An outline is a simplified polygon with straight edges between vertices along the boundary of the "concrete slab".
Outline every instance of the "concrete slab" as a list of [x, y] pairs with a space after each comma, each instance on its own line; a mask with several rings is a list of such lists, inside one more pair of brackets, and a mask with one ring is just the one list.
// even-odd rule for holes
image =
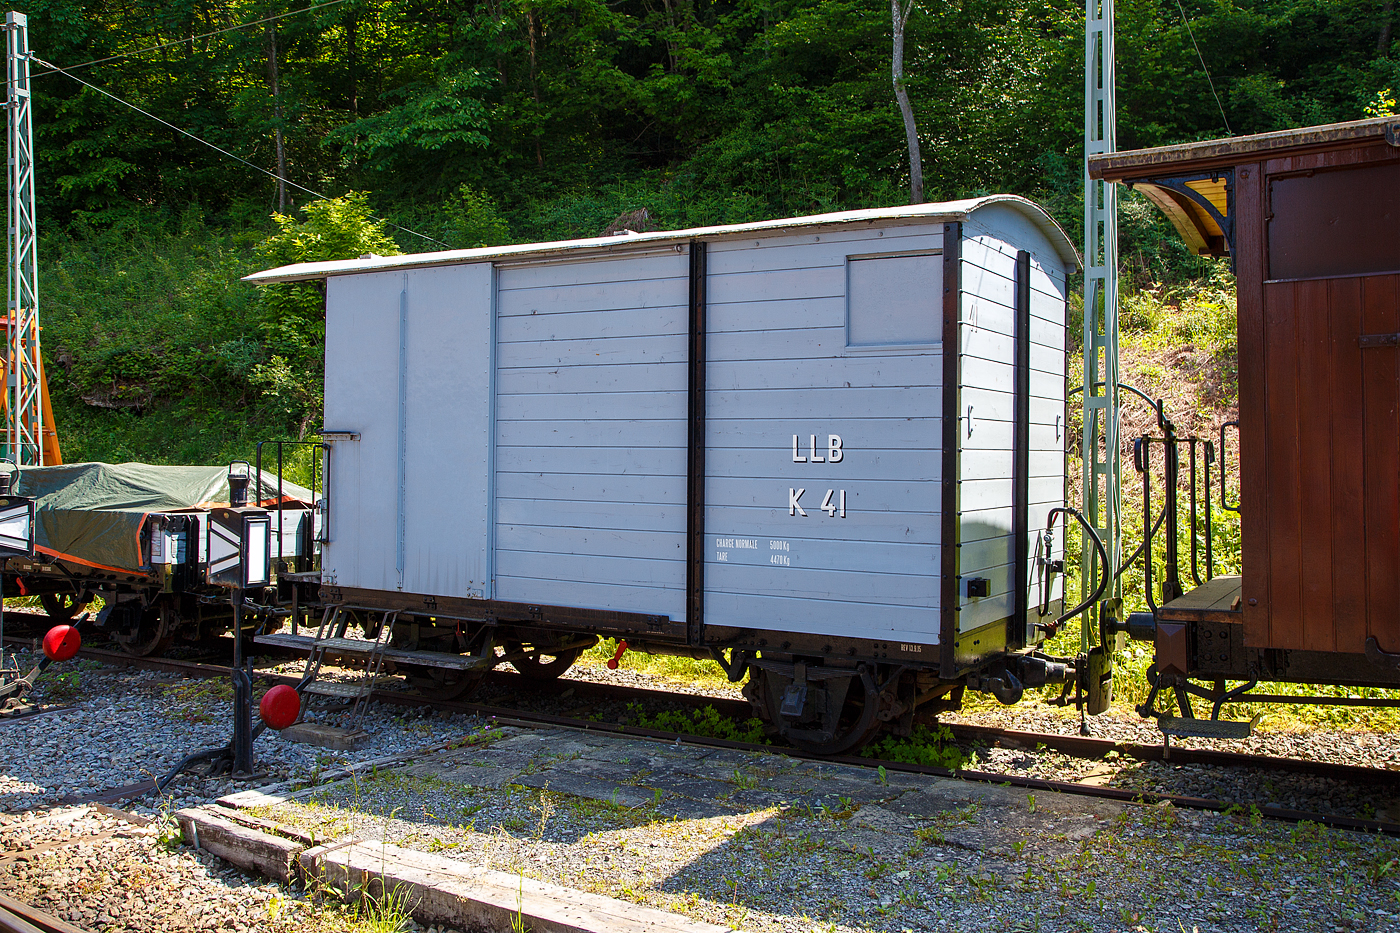
[[739, 788], [733, 784], [674, 772], [669, 774], [650, 775], [646, 780], [647, 785], [677, 796], [698, 800], [727, 801]]
[[361, 843], [333, 850], [308, 852], [318, 877], [347, 894], [359, 890], [373, 897], [382, 897], [385, 891], [402, 898], [420, 923], [441, 923], [462, 929], [503, 930], [521, 928], [540, 933], [727, 933], [732, 928], [701, 922], [660, 910], [499, 871], [466, 866], [448, 858], [381, 843]]
[[968, 807], [995, 808], [1015, 813], [1024, 812], [1045, 815], [1089, 815], [1097, 819], [1109, 819], [1122, 813], [1126, 805], [1115, 801], [1050, 792], [1037, 792], [1000, 785], [966, 782], [951, 779], [933, 778], [924, 786], [901, 795], [889, 808], [907, 814], [926, 817]]
[[502, 750], [492, 746], [468, 746], [443, 750], [424, 757], [399, 769], [403, 773], [410, 776], [431, 778], [478, 788], [498, 788], [516, 781], [521, 772], [534, 764], [535, 760], [529, 753]]
[[287, 883], [298, 875], [304, 879], [320, 879], [349, 898], [396, 896], [419, 923], [442, 923], [464, 929], [511, 929], [513, 922], [538, 933], [716, 933], [727, 929], [663, 911], [524, 877], [466, 865], [430, 853], [418, 852], [379, 842], [363, 842], [353, 838], [322, 846], [309, 846], [277, 835], [278, 825], [214, 807], [181, 810], [175, 815], [193, 845], [247, 870]]
[[242, 825], [214, 808], [195, 808], [178, 811], [175, 815], [187, 840], [193, 845], [242, 868], [285, 882], [291, 880], [297, 857], [305, 848], [301, 843]]
[[713, 802], [669, 795], [663, 795], [662, 801], [657, 805], [655, 810], [657, 817], [681, 820], [701, 820], [734, 815], [737, 808]]
[[626, 807], [642, 807], [655, 804], [657, 799], [654, 789], [604, 780], [592, 776], [559, 770], [550, 769], [520, 776], [517, 782], [523, 786], [563, 793]]

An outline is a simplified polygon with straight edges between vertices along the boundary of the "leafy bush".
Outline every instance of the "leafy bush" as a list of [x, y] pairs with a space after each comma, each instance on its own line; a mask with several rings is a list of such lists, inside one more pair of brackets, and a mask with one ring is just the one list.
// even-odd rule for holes
[[462, 248], [470, 248], [505, 245], [512, 241], [509, 225], [496, 203], [488, 193], [464, 183], [444, 207], [451, 227], [448, 236], [453, 245]]
[[888, 735], [862, 749], [862, 754], [866, 757], [958, 770], [966, 759], [962, 750], [956, 743], [950, 728], [941, 725], [933, 729], [921, 724], [916, 726], [908, 737]]

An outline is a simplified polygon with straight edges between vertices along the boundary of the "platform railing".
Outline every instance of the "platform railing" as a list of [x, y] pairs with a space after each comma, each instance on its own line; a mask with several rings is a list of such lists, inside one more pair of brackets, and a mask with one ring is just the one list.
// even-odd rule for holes
[[[1161, 400], [1155, 403], [1162, 436], [1142, 435], [1134, 441], [1134, 466], [1142, 479], [1143, 538], [1139, 551], [1123, 563], [1126, 567], [1141, 553], [1144, 557], [1144, 593], [1150, 609], [1155, 613], [1159, 607], [1154, 597], [1153, 539], [1165, 524], [1165, 557], [1160, 599], [1166, 604], [1183, 595], [1180, 529], [1181, 460], [1182, 446], [1186, 446], [1188, 475], [1186, 479], [1190, 578], [1197, 587], [1214, 578], [1214, 537], [1212, 499], [1212, 469], [1218, 460], [1214, 441], [1193, 436], [1179, 437], [1172, 422], [1163, 414]], [[1153, 474], [1153, 448], [1160, 446], [1162, 453], [1162, 510], [1154, 521], [1152, 500]]]
[[[279, 440], [274, 441], [260, 441], [257, 445], [255, 455], [255, 473], [258, 483], [257, 490], [259, 503], [263, 502], [263, 449], [265, 445], [273, 445], [276, 453], [276, 503], [279, 510], [284, 500], [285, 452], [287, 448], [300, 447], [317, 447], [321, 454], [312, 458], [312, 476], [310, 489], [312, 494], [311, 528], [306, 538], [307, 544], [306, 553], [301, 555], [309, 561], [314, 558], [314, 543], [324, 543], [324, 521], [318, 528], [316, 522], [322, 482], [322, 457], [329, 446], [320, 440]], [[283, 553], [281, 521], [274, 523], [274, 536], [277, 540], [277, 552], [279, 556]]]

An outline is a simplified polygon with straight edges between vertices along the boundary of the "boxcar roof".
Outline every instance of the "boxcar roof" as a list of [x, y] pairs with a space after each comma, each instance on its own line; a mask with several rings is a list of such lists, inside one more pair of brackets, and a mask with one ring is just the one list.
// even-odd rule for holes
[[1400, 117], [1384, 117], [1373, 119], [1307, 127], [1254, 135], [1210, 140], [1146, 149], [1093, 155], [1087, 160], [1090, 178], [1120, 181], [1151, 175], [1161, 175], [1166, 170], [1204, 170], [1229, 166], [1261, 157], [1269, 158], [1337, 147], [1353, 142], [1400, 136]]
[[1017, 210], [1033, 222], [1048, 239], [1062, 261], [1070, 268], [1078, 268], [1078, 253], [1063, 230], [1049, 214], [1032, 201], [1013, 195], [993, 195], [956, 201], [842, 212], [741, 224], [562, 241], [388, 256], [371, 256], [359, 259], [295, 264], [247, 275], [243, 281], [264, 284], [321, 279], [331, 276], [408, 268], [499, 260], [516, 260], [556, 257], [572, 254], [604, 254], [613, 250], [631, 250], [643, 244], [666, 245], [692, 239], [710, 240], [764, 233], [778, 233], [819, 228], [864, 225], [872, 227], [896, 224], [967, 221], [977, 210], [999, 204]]
[[1148, 149], [1092, 155], [1087, 162], [1090, 178], [1127, 184], [1156, 204], [1173, 224], [1190, 249], [1202, 255], [1226, 256], [1232, 248], [1234, 209], [1230, 188], [1230, 173], [1235, 166], [1245, 163], [1377, 144], [1381, 139], [1400, 146], [1400, 117], [1381, 118], [1308, 127], [1248, 136], [1203, 141]]

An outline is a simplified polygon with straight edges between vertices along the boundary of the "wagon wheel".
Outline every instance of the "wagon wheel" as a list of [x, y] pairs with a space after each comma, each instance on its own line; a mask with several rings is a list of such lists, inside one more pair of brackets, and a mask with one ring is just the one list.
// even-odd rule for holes
[[566, 672], [585, 651], [582, 647], [572, 648], [557, 652], [546, 645], [527, 645], [509, 640], [506, 644], [506, 654], [513, 654], [530, 649], [528, 653], [509, 662], [519, 673], [532, 680], [547, 681], [556, 679]]
[[166, 624], [165, 611], [149, 611], [143, 613], [135, 631], [131, 633], [129, 640], [125, 637], [112, 639], [124, 653], [139, 657], [145, 657], [163, 654], [175, 640], [174, 626]]
[[39, 596], [41, 605], [50, 618], [57, 622], [64, 623], [70, 622], [74, 616], [91, 602], [92, 596], [86, 593], [46, 593]]
[[857, 749], [868, 743], [880, 730], [882, 723], [878, 716], [878, 688], [868, 674], [853, 674], [843, 696], [840, 713], [830, 731], [822, 730], [820, 721], [799, 720], [794, 722], [779, 715], [788, 678], [765, 677], [763, 696], [768, 721], [777, 725], [781, 734], [794, 746], [811, 754], [838, 755]]
[[485, 671], [466, 671], [433, 667], [399, 665], [399, 669], [405, 674], [408, 685], [430, 699], [447, 701], [466, 698], [476, 691], [485, 678]]

